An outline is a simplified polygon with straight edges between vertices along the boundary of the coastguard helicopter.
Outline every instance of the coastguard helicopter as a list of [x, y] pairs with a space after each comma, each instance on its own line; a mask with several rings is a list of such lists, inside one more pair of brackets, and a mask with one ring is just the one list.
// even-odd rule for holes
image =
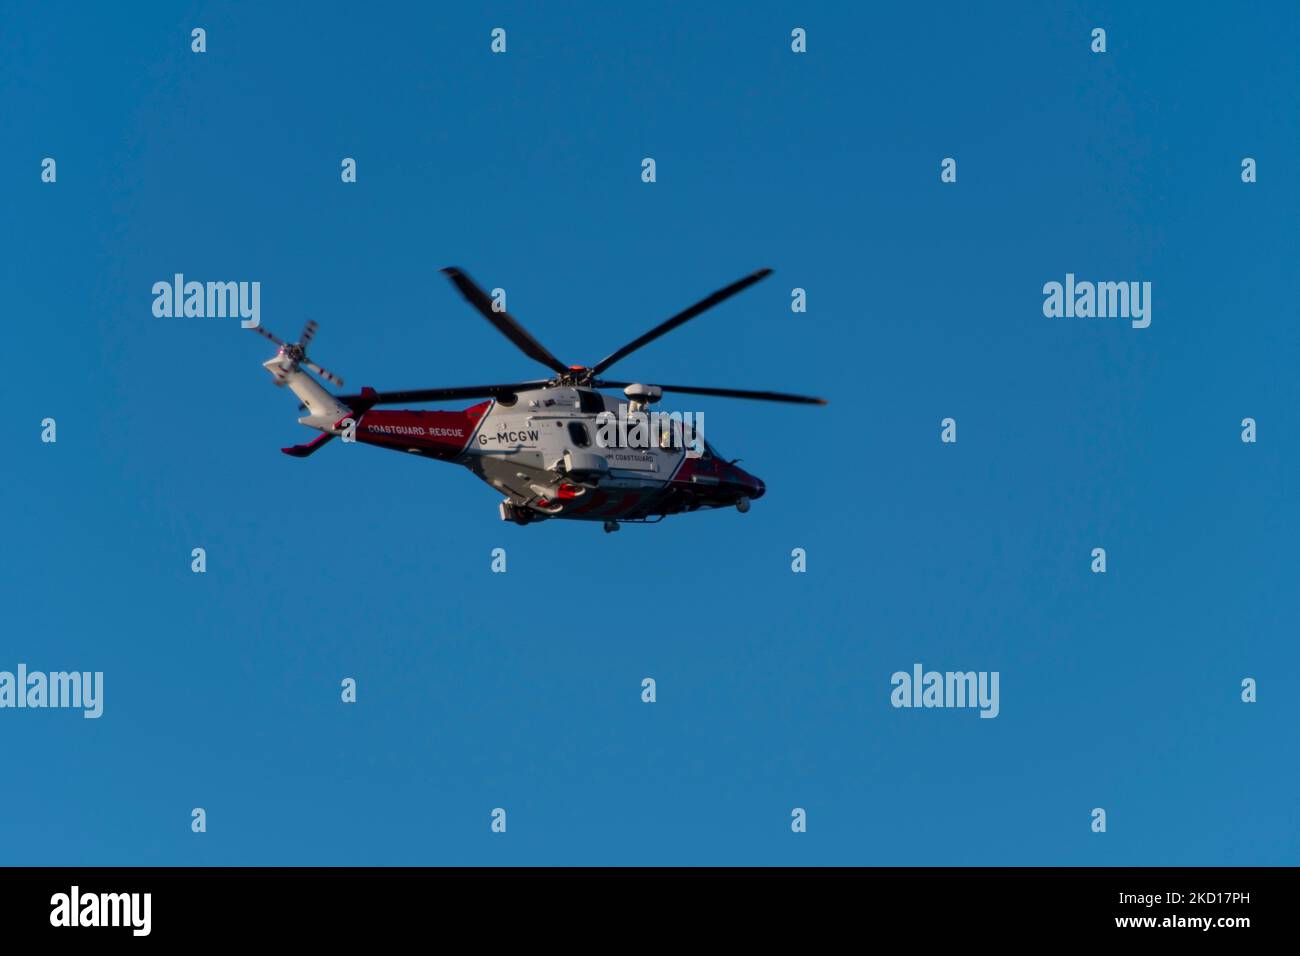
[[[288, 344], [258, 325], [254, 330], [280, 347], [275, 357], [263, 363], [277, 386], [290, 388], [308, 414], [297, 421], [323, 433], [311, 442], [282, 449], [288, 455], [305, 458], [336, 437], [465, 466], [505, 496], [498, 509], [502, 520], [524, 525], [554, 518], [602, 521], [606, 532], [617, 531], [622, 523], [655, 523], [668, 515], [732, 506], [743, 513], [766, 492], [764, 482], [718, 455], [695, 426], [678, 413], [646, 412], [665, 392], [823, 405], [824, 399], [776, 392], [613, 381], [599, 377], [613, 364], [771, 274], [763, 268], [701, 299], [589, 367], [563, 364], [463, 271], [452, 266], [443, 270], [464, 298], [516, 347], [554, 372], [551, 378], [505, 384], [379, 392], [369, 387], [356, 394], [332, 395], [303, 368], [339, 387], [344, 381], [308, 358], [306, 351], [318, 328], [309, 320], [298, 342]], [[487, 399], [461, 411], [379, 410], [379, 406], [472, 399]], [[626, 403], [600, 393], [600, 389], [623, 389]]]

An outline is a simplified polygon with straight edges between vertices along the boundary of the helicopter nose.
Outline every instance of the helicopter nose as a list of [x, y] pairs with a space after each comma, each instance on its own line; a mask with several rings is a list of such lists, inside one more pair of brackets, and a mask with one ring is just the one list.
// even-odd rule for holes
[[746, 496], [752, 500], [760, 498], [765, 494], [766, 487], [762, 480], [738, 467], [733, 466], [735, 473], [736, 482], [743, 488]]

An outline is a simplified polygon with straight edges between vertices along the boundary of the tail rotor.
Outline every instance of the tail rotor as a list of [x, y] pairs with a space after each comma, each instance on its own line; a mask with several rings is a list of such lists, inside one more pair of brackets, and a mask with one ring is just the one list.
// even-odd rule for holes
[[318, 329], [318, 324], [313, 320], [308, 320], [297, 342], [287, 343], [269, 331], [259, 326], [252, 327], [254, 331], [276, 344], [279, 348], [276, 358], [265, 364], [279, 385], [284, 385], [289, 374], [304, 366], [324, 379], [337, 386], [341, 387], [345, 384], [341, 378], [308, 358], [306, 348], [313, 339]]
[[337, 386], [342, 387], [344, 384], [343, 380], [329, 371], [313, 362], [305, 359], [303, 363], [308, 368], [326, 380]]
[[259, 325], [253, 327], [253, 331], [262, 336], [268, 339], [277, 345], [282, 347], [286, 344], [275, 335]]

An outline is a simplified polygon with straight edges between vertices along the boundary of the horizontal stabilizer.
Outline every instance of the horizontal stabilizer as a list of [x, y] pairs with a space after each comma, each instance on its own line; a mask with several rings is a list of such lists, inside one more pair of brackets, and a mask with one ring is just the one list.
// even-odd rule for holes
[[282, 448], [281, 451], [286, 454], [294, 457], [303, 458], [308, 457], [336, 436], [330, 433], [323, 433], [309, 443]]

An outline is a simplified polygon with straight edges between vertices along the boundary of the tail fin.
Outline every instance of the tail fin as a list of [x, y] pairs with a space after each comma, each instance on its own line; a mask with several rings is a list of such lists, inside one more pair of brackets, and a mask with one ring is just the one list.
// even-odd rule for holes
[[289, 387], [311, 414], [299, 420], [301, 424], [323, 429], [350, 410], [340, 402], [313, 378], [297, 367], [296, 363], [286, 362], [282, 356], [278, 356], [263, 363], [275, 380], [276, 385]]

